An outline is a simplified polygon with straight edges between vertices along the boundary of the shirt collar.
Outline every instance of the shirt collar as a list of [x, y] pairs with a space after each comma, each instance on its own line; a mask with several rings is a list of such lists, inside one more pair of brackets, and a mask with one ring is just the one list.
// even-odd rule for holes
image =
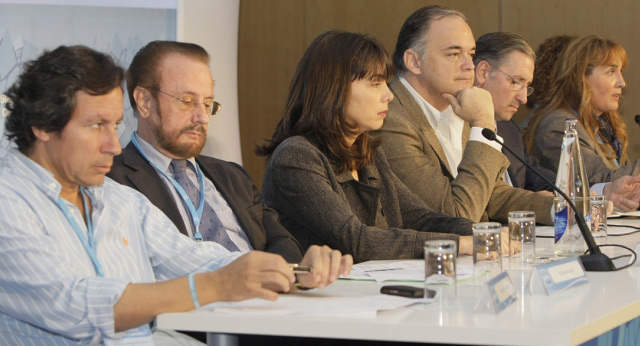
[[441, 120], [453, 122], [461, 122], [461, 120], [453, 111], [450, 105], [441, 112], [434, 107], [417, 92], [403, 76], [400, 76], [399, 79], [409, 92], [425, 115], [430, 124], [433, 128], [438, 128]]
[[[169, 167], [173, 159], [165, 155], [159, 151], [152, 145], [141, 137], [135, 131], [135, 136], [138, 143], [140, 147], [144, 152], [148, 159], [156, 165], [165, 172], [170, 172]], [[191, 163], [191, 166], [194, 170], [196, 163], [195, 158], [193, 157], [186, 160]]]
[[[12, 165], [21, 166], [25, 176], [39, 189], [52, 200], [57, 200], [60, 195], [61, 189], [61, 185], [55, 178], [52, 172], [51, 172], [21, 152], [16, 148], [9, 148], [6, 158], [11, 166]], [[98, 187], [93, 186], [84, 188], [90, 196], [93, 202], [94, 207], [102, 208], [103, 190]]]
[[[376, 166], [375, 161], [359, 170], [359, 183], [363, 183], [371, 186], [378, 187], [379, 174]], [[347, 170], [339, 174], [336, 174], [336, 180], [340, 183], [345, 183], [351, 181], [356, 181], [356, 179], [352, 176], [351, 171]], [[338, 165], [333, 165], [334, 172], [338, 171], [339, 167]]]
[[57, 199], [61, 191], [61, 186], [52, 173], [36, 162], [21, 152], [16, 148], [8, 148], [7, 159], [10, 165], [22, 166], [26, 177], [30, 180], [41, 190], [47, 195], [53, 199]]

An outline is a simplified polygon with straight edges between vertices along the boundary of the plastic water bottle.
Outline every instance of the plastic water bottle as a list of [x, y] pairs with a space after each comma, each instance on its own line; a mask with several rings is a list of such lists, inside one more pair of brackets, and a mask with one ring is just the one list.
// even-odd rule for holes
[[[579, 212], [584, 216], [589, 215], [590, 206], [589, 197], [589, 185], [585, 168], [582, 159], [576, 127], [577, 119], [566, 119], [562, 148], [556, 180], [556, 185], [574, 201]], [[574, 212], [562, 196], [556, 193], [556, 197], [554, 214], [555, 244], [554, 248], [556, 256], [567, 257], [582, 255], [586, 249], [586, 245], [575, 219]]]

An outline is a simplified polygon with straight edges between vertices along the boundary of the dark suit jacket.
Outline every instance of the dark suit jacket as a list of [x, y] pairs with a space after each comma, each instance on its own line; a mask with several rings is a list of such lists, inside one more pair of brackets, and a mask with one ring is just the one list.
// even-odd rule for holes
[[338, 173], [339, 169], [324, 153], [305, 137], [293, 136], [280, 143], [269, 159], [263, 183], [263, 198], [266, 204], [278, 211], [283, 223], [305, 247], [315, 244], [326, 245], [352, 255], [355, 262], [380, 259], [422, 258], [424, 240], [447, 239], [458, 240], [458, 235], [470, 235], [473, 222], [467, 219], [451, 217], [431, 210], [393, 174], [381, 149], [376, 150], [373, 162], [359, 171], [360, 180], [355, 180], [349, 171]]
[[[196, 159], [206, 177], [212, 181], [216, 188], [226, 200], [246, 234], [253, 248], [259, 250], [280, 254], [289, 262], [299, 262], [302, 258], [302, 251], [300, 246], [290, 233], [279, 223], [277, 213], [263, 204], [258, 191], [247, 172], [240, 165], [200, 155]], [[176, 203], [171, 193], [155, 170], [140, 154], [133, 144], [129, 143], [119, 156], [115, 157], [112, 169], [108, 176], [118, 182], [138, 190], [167, 215], [183, 234], [188, 234]]]
[[[640, 173], [640, 160], [623, 162], [619, 168], [614, 160], [608, 158], [597, 142], [591, 139], [586, 130], [579, 120], [576, 128], [578, 135], [582, 157], [590, 185], [598, 183], [612, 182], [621, 177], [627, 175], [635, 176]], [[535, 133], [535, 140], [530, 154], [538, 159], [541, 165], [555, 171], [557, 171], [563, 140], [566, 120], [576, 117], [574, 113], [563, 109], [558, 109], [546, 115], [540, 123], [538, 128]]]
[[[505, 146], [518, 154], [522, 158], [550, 181], [555, 183], [556, 173], [550, 169], [540, 166], [535, 158], [527, 155], [524, 149], [524, 145], [522, 140], [522, 136], [519, 126], [512, 120], [507, 121], [497, 121], [497, 134], [503, 138]], [[538, 191], [545, 190], [552, 191], [551, 187], [541, 178], [535, 174], [509, 152], [503, 148], [502, 151], [509, 160], [511, 165], [508, 168], [508, 173], [514, 187], [521, 188], [532, 191]]]

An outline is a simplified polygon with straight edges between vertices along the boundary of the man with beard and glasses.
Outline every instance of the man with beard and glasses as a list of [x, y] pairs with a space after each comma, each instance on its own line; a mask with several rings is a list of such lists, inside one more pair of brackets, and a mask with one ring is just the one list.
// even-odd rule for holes
[[317, 280], [309, 283], [320, 288], [336, 279], [339, 266], [352, 263], [352, 258], [328, 247], [311, 247], [305, 254], [293, 236], [279, 223], [276, 212], [262, 204], [259, 193], [247, 172], [237, 164], [199, 155], [205, 143], [210, 116], [218, 112], [221, 105], [214, 100], [214, 84], [209, 67], [209, 55], [203, 48], [195, 44], [169, 41], [154, 41], [142, 48], [133, 59], [126, 76], [129, 99], [138, 120], [138, 127], [122, 154], [115, 157], [112, 169], [108, 176], [118, 182], [138, 190], [167, 215], [182, 233], [197, 241], [215, 241], [231, 251], [248, 252], [252, 250], [260, 250], [282, 255], [287, 261], [313, 267]]

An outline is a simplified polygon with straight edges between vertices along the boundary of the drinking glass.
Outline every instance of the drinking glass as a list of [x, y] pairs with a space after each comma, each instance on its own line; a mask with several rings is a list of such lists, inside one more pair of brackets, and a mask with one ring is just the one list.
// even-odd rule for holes
[[452, 240], [432, 240], [424, 242], [425, 272], [425, 297], [427, 297], [427, 290], [435, 291], [434, 301], [442, 308], [451, 308], [457, 306], [457, 292], [456, 261], [457, 249], [456, 242]]

